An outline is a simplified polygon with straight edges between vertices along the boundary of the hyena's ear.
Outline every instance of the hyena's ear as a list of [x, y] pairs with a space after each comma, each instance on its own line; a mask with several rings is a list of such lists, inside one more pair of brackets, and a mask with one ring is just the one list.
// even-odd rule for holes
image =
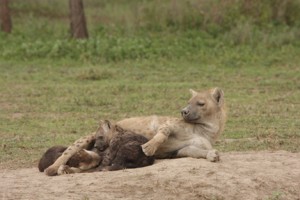
[[105, 120], [103, 124], [102, 125], [103, 131], [104, 129], [105, 134], [109, 132], [111, 128], [111, 124], [109, 120]]
[[189, 89], [189, 90], [192, 95], [192, 97], [195, 97], [198, 93], [192, 89]]
[[96, 134], [99, 135], [107, 134], [109, 132], [111, 128], [111, 124], [109, 120], [102, 120], [99, 122], [99, 126], [97, 131]]
[[217, 87], [211, 90], [212, 91], [212, 95], [213, 97], [216, 101], [219, 106], [222, 106], [224, 103], [224, 94], [223, 90]]

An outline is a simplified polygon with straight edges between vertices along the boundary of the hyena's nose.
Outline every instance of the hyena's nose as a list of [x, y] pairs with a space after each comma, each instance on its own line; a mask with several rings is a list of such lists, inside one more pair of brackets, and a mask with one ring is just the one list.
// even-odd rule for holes
[[184, 117], [188, 115], [189, 114], [189, 110], [185, 109], [184, 108], [181, 112], [182, 116]]

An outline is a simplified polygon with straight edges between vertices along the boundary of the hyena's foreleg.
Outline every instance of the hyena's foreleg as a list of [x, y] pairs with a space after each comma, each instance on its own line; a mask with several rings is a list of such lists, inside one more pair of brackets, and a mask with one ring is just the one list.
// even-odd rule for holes
[[145, 154], [145, 155], [149, 156], [153, 156], [160, 145], [165, 142], [168, 138], [171, 132], [171, 130], [167, 123], [166, 125], [161, 126], [158, 131], [156, 135], [146, 143], [142, 145], [142, 149]]
[[71, 157], [81, 150], [87, 148], [92, 141], [95, 140], [95, 133], [92, 134], [81, 138], [75, 141], [75, 143], [67, 148], [61, 156], [50, 166], [45, 170], [45, 174], [49, 176], [52, 176], [57, 175], [58, 170], [61, 165], [65, 165]]
[[175, 157], [179, 158], [182, 157], [202, 158], [206, 159], [212, 162], [216, 162], [220, 160], [219, 154], [217, 150], [213, 149], [201, 149], [195, 146], [187, 146], [177, 151], [177, 155]]

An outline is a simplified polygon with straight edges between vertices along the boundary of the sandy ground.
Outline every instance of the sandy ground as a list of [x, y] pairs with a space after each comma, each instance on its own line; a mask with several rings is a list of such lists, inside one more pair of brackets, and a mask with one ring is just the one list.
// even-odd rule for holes
[[278, 152], [268, 152], [226, 153], [221, 154], [221, 161], [218, 163], [211, 163], [203, 159], [198, 159], [186, 158], [167, 160], [159, 160], [153, 165], [148, 167], [136, 169], [128, 169], [120, 171], [110, 172], [101, 172], [67, 175], [52, 177], [48, 177], [42, 173], [38, 172], [37, 168], [32, 168], [13, 170], [2, 170], [0, 173], [0, 200], [13, 199], [58, 199], [71, 200], [103, 199], [107, 200], [114, 199], [157, 199], [161, 200], [168, 199], [274, 199], [289, 199], [293, 200], [300, 199], [300, 153], [291, 153], [283, 151]]

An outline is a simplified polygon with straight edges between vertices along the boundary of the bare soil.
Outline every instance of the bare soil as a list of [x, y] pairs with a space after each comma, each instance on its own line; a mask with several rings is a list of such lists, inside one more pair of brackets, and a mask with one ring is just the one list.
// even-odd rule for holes
[[44, 174], [39, 172], [37, 168], [31, 168], [12, 170], [1, 170], [0, 175], [0, 199], [4, 200], [9, 199], [57, 199], [72, 200], [103, 199], [107, 200], [114, 199], [157, 199], [161, 200], [168, 199], [241, 199], [245, 200], [250, 199], [287, 199], [295, 200], [300, 199], [300, 153], [293, 153], [282, 151], [276, 152], [234, 152], [221, 154], [221, 161], [217, 163], [212, 163], [202, 159], [185, 158], [166, 160], [157, 160], [154, 165], [148, 167], [135, 169], [128, 169], [120, 171], [87, 173], [49, 177]]

